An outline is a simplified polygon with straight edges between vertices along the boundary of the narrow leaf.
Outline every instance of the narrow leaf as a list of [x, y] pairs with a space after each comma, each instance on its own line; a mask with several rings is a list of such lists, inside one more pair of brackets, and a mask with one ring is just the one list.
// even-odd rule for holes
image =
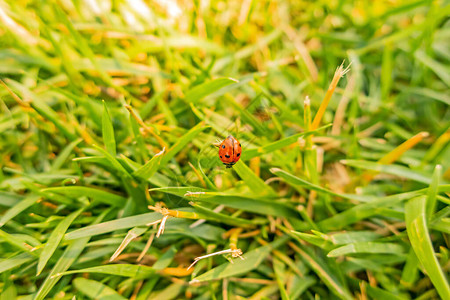
[[36, 277], [41, 273], [48, 261], [54, 253], [67, 230], [72, 223], [84, 209], [79, 209], [68, 216], [61, 221], [56, 227], [51, 234], [40, 255], [38, 264], [37, 268], [37, 272]]
[[97, 299], [120, 300], [124, 300], [128, 299], [119, 294], [113, 289], [106, 285], [97, 281], [83, 278], [76, 278], [73, 282], [76, 289], [87, 296], [93, 299]]
[[151, 223], [161, 218], [161, 214], [154, 212], [148, 213], [114, 220], [94, 225], [89, 226], [79, 229], [73, 231], [65, 235], [65, 240], [69, 240], [78, 239], [84, 237], [88, 237], [118, 230], [123, 229], [131, 228], [132, 227], [143, 226], [149, 223]]
[[12, 207], [4, 214], [0, 220], [0, 228], [7, 222], [25, 210], [30, 207], [40, 199], [40, 197], [38, 196], [30, 196], [28, 197], [23, 199]]
[[444, 299], [450, 299], [450, 288], [445, 275], [439, 264], [433, 249], [427, 226], [426, 217], [426, 196], [420, 196], [411, 199], [406, 204], [405, 209], [407, 232], [412, 247], [417, 257], [429, 278], [443, 300]]
[[102, 125], [102, 131], [103, 141], [105, 145], [106, 149], [112, 156], [116, 156], [116, 143], [114, 135], [114, 130], [109, 112], [106, 105], [105, 101], [103, 99], [103, 104]]
[[197, 86], [196, 86], [192, 89], [186, 94], [186, 101], [190, 102], [194, 102], [194, 103], [199, 101], [206, 96], [215, 92], [222, 88], [231, 84], [239, 82], [235, 79], [229, 78], [218, 78], [201, 84]]

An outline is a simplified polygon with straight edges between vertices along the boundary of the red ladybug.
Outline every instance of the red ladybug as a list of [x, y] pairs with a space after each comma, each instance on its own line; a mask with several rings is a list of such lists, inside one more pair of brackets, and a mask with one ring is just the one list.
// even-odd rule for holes
[[224, 140], [220, 143], [219, 148], [219, 157], [222, 162], [226, 165], [227, 168], [231, 168], [240, 158], [242, 150], [241, 145], [237, 139], [230, 135]]

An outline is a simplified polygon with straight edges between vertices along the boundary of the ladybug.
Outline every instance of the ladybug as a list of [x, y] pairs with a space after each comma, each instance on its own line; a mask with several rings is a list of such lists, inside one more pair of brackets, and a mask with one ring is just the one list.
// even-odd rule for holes
[[237, 139], [230, 135], [228, 137], [219, 144], [219, 157], [222, 162], [226, 165], [226, 168], [230, 168], [240, 159], [241, 153], [242, 152], [241, 145]]

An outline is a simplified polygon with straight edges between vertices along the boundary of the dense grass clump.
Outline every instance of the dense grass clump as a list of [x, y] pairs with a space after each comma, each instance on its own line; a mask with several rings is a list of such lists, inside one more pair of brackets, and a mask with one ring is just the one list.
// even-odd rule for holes
[[[0, 285], [1, 299], [300, 299], [450, 299], [447, 277], [449, 268], [450, 190], [449, 4], [445, 1], [177, 1], [108, 0], [64, 1], [28, 1], [0, 1]], [[242, 158], [231, 170], [224, 167], [213, 144], [231, 134], [242, 144]]]

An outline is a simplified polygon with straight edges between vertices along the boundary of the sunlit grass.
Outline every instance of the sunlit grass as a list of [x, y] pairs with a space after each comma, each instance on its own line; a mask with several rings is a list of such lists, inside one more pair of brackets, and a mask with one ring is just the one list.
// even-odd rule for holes
[[[284, 299], [373, 299], [450, 298], [447, 277], [449, 265], [450, 139], [448, 28], [449, 6], [439, 1], [376, 1], [368, 8], [366, 2], [226, 1], [132, 1], [0, 1], [0, 287], [1, 299]], [[232, 133], [242, 145], [242, 157], [231, 170], [223, 167], [214, 144]]]

